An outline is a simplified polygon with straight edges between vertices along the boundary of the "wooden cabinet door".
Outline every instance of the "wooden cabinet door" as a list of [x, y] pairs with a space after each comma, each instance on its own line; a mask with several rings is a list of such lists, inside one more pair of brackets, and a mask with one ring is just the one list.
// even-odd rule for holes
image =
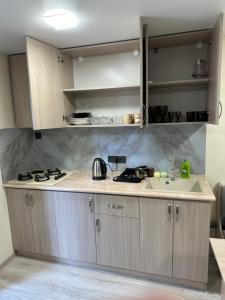
[[28, 74], [27, 65], [26, 54], [22, 54], [18, 55], [14, 55], [10, 56], [10, 62], [11, 78], [13, 94], [14, 105], [16, 124], [17, 127], [22, 128], [32, 128], [32, 120], [31, 109], [30, 96], [29, 87]]
[[96, 261], [95, 229], [94, 216], [93, 199], [92, 195], [81, 193], [55, 192], [54, 196], [55, 200], [56, 214], [56, 219], [57, 235], [59, 250], [59, 256], [65, 258], [69, 259], [73, 259], [82, 261], [95, 263]]
[[172, 276], [172, 254], [173, 220], [173, 201], [168, 200], [152, 199], [141, 198], [140, 201], [140, 222], [141, 264], [141, 271], [143, 272], [167, 276]]
[[174, 201], [174, 228], [173, 251], [173, 277], [195, 281], [203, 282], [207, 282], [208, 270], [208, 258], [209, 240], [210, 218], [211, 204], [209, 203], [185, 201]]
[[221, 70], [221, 60], [222, 54], [223, 32], [223, 15], [221, 15], [217, 21], [213, 29], [211, 34], [211, 38], [209, 48], [209, 81], [208, 98], [208, 102], [207, 107], [209, 114], [209, 118], [208, 122], [212, 124], [218, 124], [219, 120], [219, 116], [220, 112], [219, 113], [220, 99], [220, 92]]
[[34, 237], [35, 251], [37, 253], [45, 255], [58, 256], [58, 250], [56, 230], [55, 214], [54, 199], [54, 193], [49, 191], [30, 191], [31, 197], [31, 216], [32, 220]]
[[31, 38], [27, 37], [26, 41], [27, 49], [27, 55], [29, 79], [30, 87], [31, 103], [33, 122], [33, 127], [35, 130], [40, 129], [64, 127], [64, 122], [63, 117], [65, 114], [65, 108], [63, 98], [60, 69], [61, 60], [59, 58], [59, 51], [54, 47]]
[[0, 129], [9, 128], [14, 128], [15, 126], [14, 111], [13, 106], [13, 102], [11, 88], [10, 80], [9, 63], [8, 56], [4, 54], [0, 53]]
[[131, 270], [140, 270], [140, 262], [139, 239], [139, 219], [137, 218], [122, 217], [96, 214], [96, 234], [97, 256], [97, 263], [102, 265], [109, 266]]
[[34, 242], [33, 230], [31, 216], [31, 207], [29, 204], [29, 191], [21, 189], [22, 190], [16, 189], [8, 189], [6, 190], [10, 221], [13, 244], [15, 250], [19, 250], [29, 252], [34, 252], [35, 247]]

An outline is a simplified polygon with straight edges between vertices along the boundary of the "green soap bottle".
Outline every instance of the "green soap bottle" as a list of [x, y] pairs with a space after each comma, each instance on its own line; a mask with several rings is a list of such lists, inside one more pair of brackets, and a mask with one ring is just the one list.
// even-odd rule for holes
[[183, 160], [185, 161], [181, 162], [180, 166], [181, 178], [186, 179], [190, 178], [190, 162], [187, 160]]

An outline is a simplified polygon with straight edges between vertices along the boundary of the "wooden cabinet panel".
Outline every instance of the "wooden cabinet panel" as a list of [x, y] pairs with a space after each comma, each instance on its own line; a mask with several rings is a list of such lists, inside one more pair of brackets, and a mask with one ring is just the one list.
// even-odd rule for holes
[[128, 217], [134, 217], [139, 218], [139, 201], [137, 197], [131, 197], [115, 195], [95, 195], [95, 209], [96, 213], [110, 215]]
[[32, 120], [31, 109], [30, 98], [29, 87], [28, 74], [27, 65], [26, 54], [22, 54], [18, 55], [14, 55], [10, 56], [10, 62], [11, 78], [13, 94], [14, 105], [16, 124], [17, 127], [22, 128], [32, 128]]
[[55, 197], [56, 215], [56, 223], [58, 238], [59, 256], [65, 258], [78, 260], [95, 263], [96, 261], [95, 229], [94, 216], [94, 211], [92, 205], [90, 206], [93, 197], [88, 194], [75, 193], [63, 192], [55, 192], [54, 197]]
[[9, 128], [14, 128], [15, 126], [14, 111], [13, 106], [13, 102], [11, 88], [10, 80], [9, 63], [8, 56], [4, 54], [0, 53], [0, 129]]
[[7, 199], [9, 212], [11, 229], [12, 235], [13, 245], [15, 250], [18, 250], [30, 252], [34, 252], [35, 250], [32, 223], [30, 209], [32, 208], [28, 204], [28, 200], [27, 195], [28, 197], [29, 192], [28, 190], [8, 189], [6, 191], [7, 195]]
[[208, 258], [209, 240], [210, 218], [211, 204], [209, 203], [182, 201], [174, 201], [174, 227], [173, 250], [173, 277], [202, 282], [207, 282], [208, 270]]
[[35, 252], [46, 255], [58, 256], [58, 250], [56, 230], [55, 213], [54, 199], [53, 197], [54, 193], [47, 191], [30, 191], [31, 197], [31, 217], [33, 226], [33, 230], [35, 246]]
[[59, 52], [56, 48], [28, 37], [26, 38], [27, 46], [27, 56], [29, 77], [31, 101], [32, 114], [33, 118], [33, 128], [37, 129], [56, 128], [64, 126], [63, 116], [65, 115], [65, 108], [63, 98], [60, 68], [60, 64], [63, 63], [59, 56]]
[[141, 271], [143, 272], [167, 276], [172, 276], [172, 247], [173, 225], [173, 201], [162, 200], [158, 199], [146, 199], [142, 198], [140, 201], [140, 226], [141, 260]]
[[223, 15], [221, 15], [217, 21], [212, 31], [211, 36], [209, 48], [209, 74], [210, 76], [209, 80], [208, 99], [209, 123], [218, 124], [219, 118], [219, 114], [220, 92], [221, 70], [222, 45], [223, 39]]
[[140, 270], [140, 262], [139, 239], [139, 219], [135, 218], [130, 218], [104, 215], [96, 214], [96, 231], [97, 259], [97, 263], [103, 265], [133, 270]]

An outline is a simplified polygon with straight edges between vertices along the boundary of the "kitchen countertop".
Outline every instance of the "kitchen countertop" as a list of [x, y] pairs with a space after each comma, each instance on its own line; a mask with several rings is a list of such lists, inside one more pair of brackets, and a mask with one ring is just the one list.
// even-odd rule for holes
[[218, 266], [220, 271], [221, 276], [225, 282], [225, 240], [223, 239], [221, 239], [211, 238], [210, 241], [212, 247], [217, 263]]
[[66, 192], [82, 192], [98, 194], [108, 194], [119, 195], [134, 196], [156, 198], [164, 199], [191, 200], [205, 201], [207, 202], [211, 201], [215, 201], [215, 197], [204, 175], [194, 176], [191, 177], [198, 179], [203, 189], [203, 193], [189, 192], [183, 192], [151, 190], [145, 190], [144, 187], [147, 181], [143, 181], [140, 183], [127, 183], [115, 182], [111, 179], [117, 174], [109, 174], [106, 180], [98, 181], [93, 181], [91, 177], [91, 171], [75, 171], [72, 175], [58, 183], [54, 185], [41, 184], [35, 185], [26, 184], [26, 182], [14, 183], [9, 181], [3, 185], [6, 188], [28, 189], [33, 190], [65, 191]]

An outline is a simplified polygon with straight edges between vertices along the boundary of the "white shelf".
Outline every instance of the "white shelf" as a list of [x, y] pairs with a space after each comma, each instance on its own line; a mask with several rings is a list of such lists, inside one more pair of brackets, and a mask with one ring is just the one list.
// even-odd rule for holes
[[193, 79], [185, 80], [173, 81], [157, 82], [153, 82], [149, 81], [148, 84], [151, 89], [161, 88], [178, 87], [192, 86], [203, 85], [207, 85], [209, 81], [209, 78], [206, 78], [202, 79]]
[[119, 91], [128, 90], [126, 91], [132, 90], [136, 90], [140, 89], [140, 85], [125, 85], [127, 86], [123, 86], [107, 87], [92, 88], [84, 89], [64, 89], [63, 91], [64, 93], [77, 94], [83, 94], [99, 92], [110, 91]]
[[208, 123], [206, 122], [170, 122], [166, 123], [149, 123], [148, 125], [149, 127], [154, 126], [169, 126], [167, 125], [171, 126], [176, 125], [174, 126], [185, 125], [199, 125], [201, 126]]
[[74, 128], [107, 128], [124, 127], [140, 127], [140, 124], [126, 124], [128, 125], [122, 124], [107, 124], [91, 125], [72, 125], [69, 124], [65, 127]]

